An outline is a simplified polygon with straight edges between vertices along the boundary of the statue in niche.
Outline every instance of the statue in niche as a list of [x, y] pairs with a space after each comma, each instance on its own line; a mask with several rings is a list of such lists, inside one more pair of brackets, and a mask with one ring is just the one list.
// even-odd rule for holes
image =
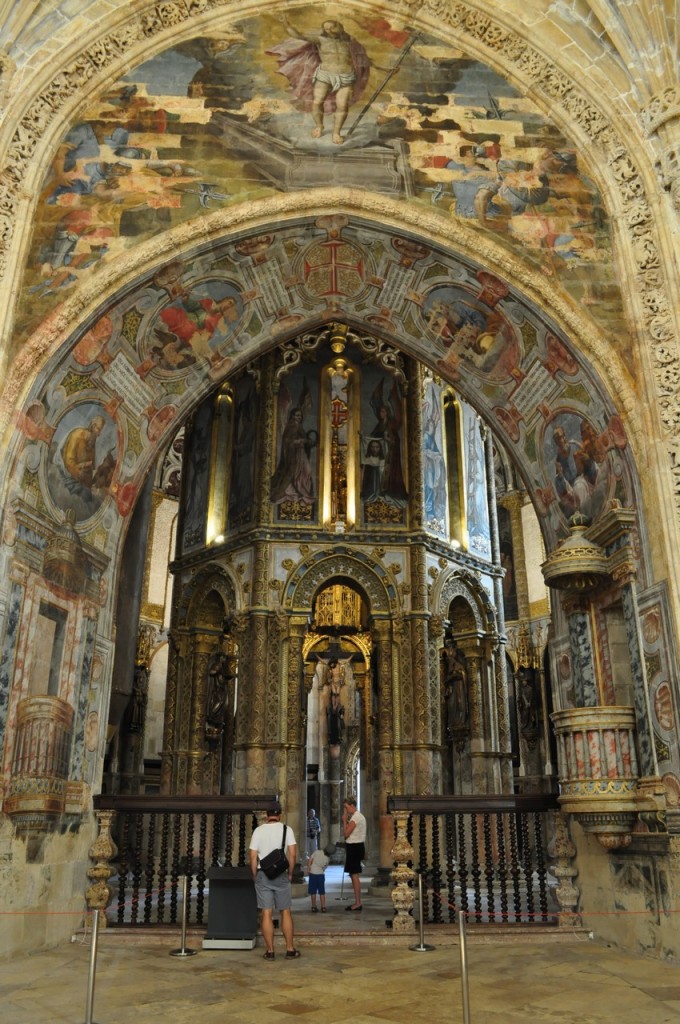
[[455, 734], [467, 729], [469, 713], [468, 700], [468, 676], [465, 655], [463, 651], [456, 646], [453, 640], [447, 639], [442, 652], [443, 685], [446, 714], [446, 734], [449, 739]]
[[345, 708], [342, 702], [342, 688], [345, 684], [345, 668], [334, 658], [328, 663], [327, 676], [329, 687], [329, 698], [327, 710], [328, 722], [328, 740], [330, 745], [339, 745], [341, 741], [344, 725]]
[[135, 666], [132, 693], [129, 708], [128, 732], [135, 734], [140, 734], [144, 732], [146, 712], [148, 697], [148, 669], [144, 664]]
[[538, 706], [536, 690], [534, 683], [533, 674], [530, 669], [522, 668], [517, 675], [517, 698], [521, 733], [526, 736], [537, 733], [538, 728]]
[[235, 678], [230, 656], [223, 650], [219, 650], [210, 657], [207, 670], [208, 680], [206, 699], [205, 728], [206, 739], [211, 742], [217, 741], [221, 736], [225, 722], [225, 717], [229, 702], [229, 682]]

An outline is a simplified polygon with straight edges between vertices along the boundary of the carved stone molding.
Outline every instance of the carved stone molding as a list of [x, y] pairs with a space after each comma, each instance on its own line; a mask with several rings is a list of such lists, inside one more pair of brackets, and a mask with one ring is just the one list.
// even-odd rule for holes
[[314, 593], [326, 582], [338, 576], [351, 578], [366, 594], [373, 614], [396, 614], [398, 610], [397, 593], [393, 582], [383, 567], [371, 562], [364, 552], [348, 549], [342, 552], [332, 553], [322, 551], [300, 563], [286, 582], [284, 608], [311, 608]]

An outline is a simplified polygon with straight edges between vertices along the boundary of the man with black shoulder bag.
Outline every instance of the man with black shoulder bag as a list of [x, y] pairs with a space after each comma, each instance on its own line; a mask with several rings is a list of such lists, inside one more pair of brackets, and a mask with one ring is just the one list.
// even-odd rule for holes
[[267, 810], [266, 821], [253, 831], [249, 847], [250, 865], [254, 880], [258, 908], [261, 913], [261, 930], [266, 949], [264, 959], [269, 962], [275, 960], [273, 913], [275, 909], [280, 912], [282, 933], [286, 942], [285, 958], [290, 960], [299, 958], [300, 952], [294, 947], [294, 930], [291, 906], [291, 882], [296, 861], [297, 847], [293, 830], [281, 822], [282, 809], [280, 803], [274, 802]]

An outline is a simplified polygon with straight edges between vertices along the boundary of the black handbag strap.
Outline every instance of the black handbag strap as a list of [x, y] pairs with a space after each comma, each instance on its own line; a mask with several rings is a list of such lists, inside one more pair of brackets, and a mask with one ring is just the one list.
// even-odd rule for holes
[[283, 827], [283, 831], [281, 849], [283, 851], [285, 851], [285, 842], [287, 826], [284, 822]]

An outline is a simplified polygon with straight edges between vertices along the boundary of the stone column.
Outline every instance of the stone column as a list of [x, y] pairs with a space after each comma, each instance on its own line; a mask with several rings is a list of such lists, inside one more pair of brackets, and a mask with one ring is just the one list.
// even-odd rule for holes
[[378, 792], [377, 809], [379, 832], [378, 874], [384, 876], [384, 884], [388, 884], [392, 865], [393, 827], [392, 815], [387, 812], [387, 796], [401, 792], [402, 781], [401, 774], [396, 765], [393, 738], [396, 745], [397, 737], [394, 732], [397, 725], [393, 697], [393, 666], [390, 622], [386, 619], [374, 619], [372, 628], [377, 657], [377, 666], [379, 697], [378, 714]]
[[592, 634], [589, 616], [590, 605], [586, 597], [567, 594], [562, 599], [563, 609], [567, 617], [576, 703], [577, 707], [597, 706], [601, 703], [598, 690], [594, 654], [596, 639]]
[[188, 781], [186, 793], [194, 795], [206, 792], [205, 784], [206, 762], [205, 719], [208, 663], [216, 648], [216, 637], [211, 634], [199, 634], [194, 637], [193, 642], [191, 693], [191, 710], [189, 748], [187, 756], [188, 766]]
[[509, 512], [513, 552], [513, 567], [517, 597], [519, 621], [529, 619], [530, 609], [528, 585], [528, 578], [526, 570], [526, 556], [521, 512], [526, 500], [526, 494], [516, 491], [503, 495], [497, 502]]
[[630, 655], [630, 665], [633, 687], [640, 774], [644, 778], [657, 778], [659, 773], [653, 732], [651, 726], [651, 711], [649, 703], [649, 690], [646, 675], [643, 645], [640, 629], [640, 617], [637, 599], [634, 564], [630, 561], [620, 564], [613, 572], [614, 581], [619, 584]]
[[288, 820], [295, 823], [296, 836], [300, 837], [298, 844], [299, 861], [304, 859], [304, 846], [303, 839], [305, 835], [306, 797], [304, 757], [305, 713], [306, 705], [302, 652], [304, 639], [307, 631], [307, 617], [296, 616], [289, 619], [288, 644], [288, 651], [286, 735], [283, 737], [286, 763], [286, 815]]
[[470, 685], [469, 691], [470, 707], [470, 751], [472, 778], [472, 791], [476, 793], [489, 793], [487, 769], [487, 739], [485, 727], [485, 717], [483, 691], [484, 667], [484, 660], [479, 650], [471, 651], [466, 649], [466, 663]]
[[[501, 575], [496, 575], [493, 580], [497, 627], [497, 636], [494, 640], [495, 652], [489, 652], [493, 693], [493, 706], [495, 710], [493, 726], [494, 746], [499, 756], [498, 782], [502, 792], [512, 793], [514, 788], [507, 671], [507, 661], [505, 655], [506, 638], [503, 597], [503, 580]], [[486, 426], [483, 431], [492, 557], [493, 564], [500, 571], [501, 560], [494, 464], [493, 441], [491, 433]]]
[[169, 647], [163, 734], [163, 747], [161, 755], [161, 793], [166, 795], [175, 792], [176, 768], [176, 719], [178, 692], [178, 677], [180, 673], [180, 661], [178, 639], [175, 630], [170, 630], [168, 640]]

